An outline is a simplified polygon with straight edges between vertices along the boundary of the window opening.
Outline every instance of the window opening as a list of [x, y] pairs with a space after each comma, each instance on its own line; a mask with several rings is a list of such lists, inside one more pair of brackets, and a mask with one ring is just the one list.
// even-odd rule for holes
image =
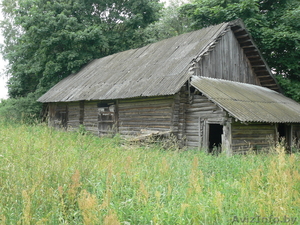
[[98, 108], [98, 130], [99, 136], [109, 133], [113, 133], [113, 127], [115, 123], [115, 106], [113, 102], [101, 102], [97, 104]]

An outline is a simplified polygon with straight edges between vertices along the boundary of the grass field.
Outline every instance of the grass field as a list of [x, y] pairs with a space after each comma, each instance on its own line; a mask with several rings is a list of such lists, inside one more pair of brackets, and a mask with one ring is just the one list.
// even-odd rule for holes
[[0, 121], [0, 224], [124, 224], [252, 224], [300, 224], [300, 169], [300, 154], [285, 155], [281, 146], [276, 147], [273, 154], [265, 155], [239, 155], [228, 157], [224, 155], [214, 156], [197, 151], [165, 151], [158, 145], [144, 146], [130, 145], [118, 137], [112, 138], [99, 138], [92, 136], [57, 131], [41, 125], [8, 124]]

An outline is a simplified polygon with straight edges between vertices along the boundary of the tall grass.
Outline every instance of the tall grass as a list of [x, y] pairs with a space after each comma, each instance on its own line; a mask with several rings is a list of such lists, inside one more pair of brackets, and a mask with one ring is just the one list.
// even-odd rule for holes
[[12, 124], [0, 122], [0, 224], [147, 224], [247, 224], [254, 220], [261, 224], [278, 221], [297, 224], [300, 220], [300, 173], [299, 154], [285, 155], [282, 146], [278, 145], [272, 155], [238, 155], [231, 157], [223, 155], [213, 156], [197, 151], [164, 151], [157, 145], [140, 147], [127, 144], [118, 137], [112, 138], [99, 138], [74, 132], [68, 133], [55, 130], [42, 125], [29, 126], [22, 124]]

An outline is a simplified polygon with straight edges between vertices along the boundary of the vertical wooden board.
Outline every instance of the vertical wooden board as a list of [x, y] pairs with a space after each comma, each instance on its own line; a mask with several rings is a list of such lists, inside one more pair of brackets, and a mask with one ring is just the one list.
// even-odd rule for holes
[[215, 53], [215, 60], [216, 64], [214, 65], [216, 73], [216, 78], [223, 79], [224, 79], [223, 74], [223, 66], [222, 59], [223, 61], [222, 53], [221, 49], [223, 48], [223, 43], [221, 40], [219, 43], [218, 42], [214, 51]]
[[201, 76], [230, 80], [240, 82], [253, 84], [260, 85], [256, 76], [253, 71], [249, 61], [240, 45], [230, 29], [219, 41], [214, 48], [209, 54], [203, 56], [199, 63], [199, 67], [201, 72]]
[[[242, 76], [241, 82], [247, 83], [251, 83], [250, 78], [248, 75], [249, 75], [247, 71], [243, 68], [240, 68], [240, 72], [241, 78]], [[246, 62], [247, 61], [246, 58], [245, 54], [242, 53], [242, 49], [240, 47], [240, 52], [239, 50], [240, 54], [239, 61], [240, 65], [244, 65]]]
[[225, 151], [228, 156], [232, 155], [232, 143], [231, 126], [231, 119], [230, 121], [226, 121], [226, 122], [223, 127], [222, 144], [222, 151]]
[[[231, 32], [229, 32], [231, 37], [232, 43], [232, 49], [236, 49], [234, 52], [233, 50], [231, 55], [232, 59], [232, 73], [234, 77], [234, 81], [239, 81], [239, 77], [242, 77], [243, 80], [243, 76], [240, 72], [239, 68], [240, 68], [239, 60], [241, 56], [240, 52], [239, 45], [233, 33]], [[241, 81], [243, 82], [245, 81]]]
[[238, 81], [239, 79], [239, 74], [236, 74], [235, 71], [234, 66], [236, 63], [236, 58], [234, 56], [238, 53], [236, 44], [235, 46], [235, 41], [231, 31], [228, 31], [227, 41], [228, 51], [228, 59], [226, 59], [230, 61], [230, 63], [228, 63], [228, 78], [232, 77], [233, 82], [234, 81]]
[[209, 75], [207, 69], [207, 58], [208, 57], [204, 56], [201, 61], [201, 69], [202, 67], [203, 74], [200, 75], [202, 76], [209, 77]]
[[[228, 34], [226, 34], [225, 36], [224, 34], [222, 41], [224, 42], [222, 52], [223, 57], [222, 62], [223, 74], [223, 78], [227, 80], [230, 80], [229, 71], [230, 73], [228, 66], [229, 68], [230, 63], [233, 63], [230, 60], [229, 55], [230, 57], [230, 50], [228, 44]], [[231, 79], [232, 81], [232, 78]]]
[[212, 55], [212, 51], [207, 54], [210, 54], [206, 56], [207, 60], [207, 72], [209, 77], [215, 78], [215, 74], [213, 72], [213, 68], [215, 65], [215, 61], [213, 59]]

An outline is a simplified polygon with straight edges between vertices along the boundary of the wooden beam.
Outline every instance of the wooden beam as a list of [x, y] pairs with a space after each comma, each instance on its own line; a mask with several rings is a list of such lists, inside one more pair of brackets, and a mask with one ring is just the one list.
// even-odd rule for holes
[[256, 54], [252, 55], [247, 55], [247, 57], [250, 61], [250, 59], [255, 59], [260, 58], [260, 55]]
[[259, 69], [255, 70], [256, 75], [257, 74], [261, 74], [264, 75], [265, 74], [269, 74], [269, 72], [265, 69], [257, 70]]
[[254, 49], [245, 50], [244, 48], [244, 51], [246, 55], [250, 53], [256, 53], [257, 55], [258, 51], [255, 47]]
[[243, 39], [245, 40], [242, 39], [238, 41], [241, 45], [242, 44], [249, 42], [252, 44], [252, 43], [251, 39], [247, 38]]
[[258, 64], [260, 65], [252, 65], [253, 68], [263, 68], [267, 67], [263, 64]]
[[240, 28], [237, 29], [232, 31], [235, 33], [242, 32], [240, 31], [245, 31], [245, 29], [243, 28], [238, 27]]
[[268, 71], [266, 69], [264, 70], [254, 70], [255, 73], [258, 73]]
[[257, 75], [257, 77], [262, 79], [268, 77], [273, 77], [269, 74], [260, 74], [262, 75]]
[[240, 47], [244, 49], [247, 48], [251, 48], [255, 49], [255, 46], [253, 45], [244, 45], [246, 46], [242, 46]]
[[237, 39], [241, 39], [247, 37], [249, 37], [249, 34], [246, 34], [242, 35], [236, 36]]
[[263, 64], [263, 62], [262, 59], [258, 58], [251, 58], [249, 59], [251, 63], [253, 63], [262, 62]]
[[264, 81], [260, 80], [260, 82], [262, 85], [266, 85], [270, 84], [271, 81], [271, 83], [275, 81], [272, 79], [268, 79], [270, 80], [262, 80]]

